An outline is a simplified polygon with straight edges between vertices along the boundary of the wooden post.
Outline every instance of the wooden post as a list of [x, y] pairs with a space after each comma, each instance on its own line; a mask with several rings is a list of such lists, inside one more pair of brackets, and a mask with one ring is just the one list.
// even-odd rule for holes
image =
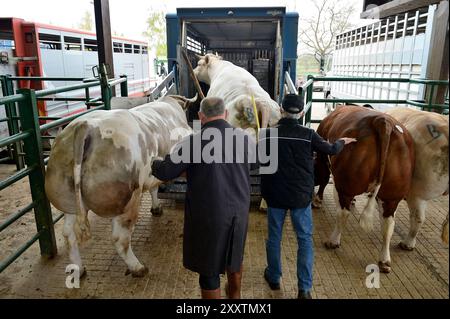
[[[109, 4], [109, 0], [94, 0], [94, 1], [96, 32], [98, 49], [98, 53], [99, 65], [105, 64], [109, 66], [108, 73], [108, 78], [114, 78], [113, 48], [110, 21]], [[114, 97], [115, 95], [115, 90], [111, 90]]]
[[[363, 6], [363, 11], [360, 15], [360, 19], [379, 19], [387, 17], [392, 16], [409, 11], [415, 10], [422, 7], [426, 7], [432, 4], [438, 3], [440, 0], [380, 0], [365, 0]], [[370, 9], [366, 8], [370, 5], [374, 5], [374, 7]]]
[[200, 86], [199, 82], [194, 73], [193, 68], [188, 57], [185, 49], [182, 49], [182, 53], [183, 57], [185, 60], [188, 67], [188, 70], [191, 77], [194, 82], [195, 87], [198, 93], [201, 100], [205, 98], [205, 97]]

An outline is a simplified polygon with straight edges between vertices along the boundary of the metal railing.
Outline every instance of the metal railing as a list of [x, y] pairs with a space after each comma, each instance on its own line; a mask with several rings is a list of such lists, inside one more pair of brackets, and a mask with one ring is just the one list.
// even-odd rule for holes
[[[122, 89], [121, 94], [127, 94], [126, 86], [127, 78], [123, 77], [117, 79], [106, 80], [98, 79], [86, 81], [81, 84], [72, 85], [51, 89], [36, 91], [32, 89], [19, 89], [16, 94], [0, 98], [0, 106], [9, 104], [10, 109], [16, 111], [16, 102], [19, 116], [9, 113], [7, 114], [17, 126], [17, 131], [6, 138], [0, 139], [0, 148], [18, 143], [22, 145], [24, 162], [26, 166], [4, 180], [0, 180], [0, 191], [5, 189], [14, 183], [28, 176], [31, 192], [32, 202], [11, 215], [8, 219], [0, 223], [0, 232], [4, 231], [20, 218], [34, 209], [37, 231], [28, 241], [23, 244], [12, 254], [5, 259], [0, 261], [0, 273], [13, 262], [35, 242], [39, 241], [41, 256], [53, 257], [57, 252], [54, 228], [54, 224], [62, 218], [63, 214], [53, 218], [51, 207], [45, 192], [45, 165], [49, 158], [44, 159], [41, 134], [50, 129], [62, 126], [76, 118], [90, 112], [100, 109], [110, 109], [111, 87], [120, 84]], [[61, 118], [53, 118], [54, 121], [40, 125], [41, 118], [38, 114], [37, 100], [52, 94], [67, 92], [79, 89], [85, 89], [102, 85], [102, 101], [97, 100], [97, 106], [75, 115]], [[50, 78], [34, 78], [38, 80], [46, 80]], [[52, 78], [52, 80], [63, 80], [63, 78]], [[21, 77], [13, 77], [21, 80]]]
[[[0, 81], [4, 102], [6, 117], [0, 118], [0, 122], [7, 122], [8, 128], [8, 135], [11, 136], [19, 133], [19, 119], [15, 102], [5, 98], [14, 96], [14, 81], [62, 81], [81, 82], [83, 83], [36, 91], [36, 97], [38, 101], [66, 101], [83, 102], [88, 109], [104, 104], [106, 109], [110, 109], [110, 101], [112, 94], [111, 86], [120, 85], [120, 90], [121, 96], [128, 96], [127, 77], [123, 75], [116, 79], [108, 80], [106, 72], [104, 68], [100, 68], [99, 77], [86, 78], [72, 77], [28, 77], [22, 76], [0, 75]], [[21, 143], [18, 142], [7, 146], [8, 152], [8, 157], [0, 160], [0, 162], [13, 161], [16, 165], [18, 171], [25, 166], [23, 158], [23, 151]], [[61, 93], [78, 90], [84, 89], [85, 93], [84, 97], [77, 98], [71, 97], [57, 97], [53, 95]], [[101, 86], [101, 97], [92, 98], [90, 94], [90, 88]], [[52, 120], [64, 119], [62, 117], [58, 117], [39, 116], [40, 123]], [[49, 139], [47, 136], [43, 138]]]
[[[303, 120], [304, 125], [309, 126], [313, 123], [321, 123], [318, 119], [312, 120], [311, 117], [313, 103], [332, 103], [334, 106], [336, 103], [357, 104], [397, 104], [408, 105], [416, 107], [426, 111], [439, 111], [444, 113], [448, 113], [449, 107], [448, 98], [444, 104], [433, 103], [433, 97], [437, 86], [448, 86], [450, 81], [440, 80], [416, 79], [394, 78], [344, 77], [317, 77], [309, 75], [307, 79], [307, 82], [302, 85], [301, 91], [306, 92], [306, 99], [304, 108], [305, 114]], [[427, 101], [420, 101], [404, 99], [368, 99], [360, 98], [354, 99], [336, 98], [332, 99], [318, 98], [313, 98], [314, 82], [323, 82], [325, 81], [332, 82], [349, 82], [386, 82], [401, 83], [420, 84], [428, 86], [427, 95]], [[288, 83], [290, 79], [286, 73], [285, 78], [285, 83], [287, 88], [291, 88], [285, 92], [289, 92], [296, 87]]]
[[[303, 96], [306, 89], [307, 94], [308, 92], [308, 87], [304, 86], [300, 87], [297, 89], [290, 76], [290, 74], [287, 70], [285, 73], [284, 80], [284, 93], [287, 94], [299, 94]], [[308, 101], [304, 106], [304, 115], [300, 120], [302, 125], [310, 126], [311, 118], [312, 105], [312, 101]]]
[[169, 92], [174, 94], [173, 90], [175, 89], [175, 68], [163, 79], [164, 80], [150, 92], [150, 99], [153, 101], [169, 93]]

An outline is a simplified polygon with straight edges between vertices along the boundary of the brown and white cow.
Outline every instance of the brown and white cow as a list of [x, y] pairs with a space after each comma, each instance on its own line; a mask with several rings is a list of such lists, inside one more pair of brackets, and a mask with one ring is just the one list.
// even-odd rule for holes
[[46, 174], [45, 189], [50, 202], [65, 214], [64, 235], [68, 243], [70, 259], [84, 273], [78, 245], [89, 238], [90, 234], [87, 215], [90, 210], [99, 216], [112, 218], [112, 236], [117, 251], [128, 266], [127, 272], [135, 276], [144, 276], [148, 269], [141, 264], [134, 254], [130, 244], [132, 231], [137, 220], [142, 192], [148, 190], [152, 193], [152, 213], [161, 213], [157, 197], [157, 187], [161, 182], [151, 175], [151, 165], [153, 158], [165, 156], [179, 139], [191, 133], [182, 105], [188, 103], [178, 98], [165, 97], [156, 101], [127, 110], [122, 109], [107, 111], [101, 110], [86, 114], [73, 121], [57, 136], [51, 152]]
[[408, 193], [412, 177], [414, 165], [414, 148], [413, 141], [406, 128], [390, 116], [380, 112], [357, 106], [344, 106], [335, 110], [321, 122], [317, 131], [323, 138], [333, 142], [342, 137], [354, 137], [358, 141], [349, 145], [339, 154], [330, 158], [322, 154], [317, 155], [315, 170], [315, 174], [321, 177], [318, 196], [322, 198], [324, 189], [331, 173], [333, 177], [336, 204], [338, 208], [336, 226], [325, 246], [330, 249], [338, 248], [341, 243], [341, 235], [350, 212], [355, 212], [354, 197], [364, 193], [368, 193], [368, 200], [360, 219], [360, 226], [367, 231], [372, 228], [372, 219], [378, 202], [383, 240], [383, 245], [379, 260], [380, 272], [391, 272], [391, 260], [389, 247], [395, 224], [394, 217], [398, 204]]
[[256, 135], [256, 121], [253, 109], [252, 95], [254, 99], [257, 111], [260, 114], [261, 120], [260, 124], [262, 128], [276, 125], [281, 117], [280, 107], [260, 85], [257, 79], [245, 69], [237, 66], [230, 62], [224, 60], [219, 56], [212, 54], [207, 54], [204, 56], [199, 56], [198, 66], [193, 70], [198, 80], [210, 85], [208, 96], [218, 97], [222, 98], [229, 113], [227, 121], [232, 125], [243, 129], [254, 129], [248, 132]]
[[[412, 183], [409, 194], [406, 198], [410, 212], [410, 229], [408, 235], [399, 245], [402, 249], [409, 250], [414, 249], [418, 232], [425, 219], [425, 214], [427, 205], [427, 201], [448, 194], [449, 188], [449, 121], [448, 116], [435, 113], [416, 110], [408, 108], [394, 108], [386, 112], [396, 119], [406, 127], [414, 140], [416, 161]], [[442, 239], [448, 243], [448, 214], [445, 223], [444, 221]]]

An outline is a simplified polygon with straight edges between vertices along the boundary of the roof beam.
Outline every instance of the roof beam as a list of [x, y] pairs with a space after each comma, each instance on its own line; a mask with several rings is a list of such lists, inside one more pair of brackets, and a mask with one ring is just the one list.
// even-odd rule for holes
[[394, 0], [379, 6], [377, 6], [368, 10], [363, 11], [359, 16], [363, 19], [379, 19], [413, 10], [433, 4], [439, 3], [441, 0]]

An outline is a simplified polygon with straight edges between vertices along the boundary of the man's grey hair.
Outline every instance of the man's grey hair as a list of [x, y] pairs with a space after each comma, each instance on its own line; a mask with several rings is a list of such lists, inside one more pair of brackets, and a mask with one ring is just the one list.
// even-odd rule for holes
[[292, 119], [299, 119], [301, 114], [301, 112], [296, 114], [290, 113], [285, 111], [283, 112], [282, 113], [282, 117]]
[[200, 105], [200, 112], [204, 114], [207, 118], [209, 118], [221, 115], [225, 112], [225, 107], [224, 102], [221, 98], [215, 97], [208, 97], [204, 99], [203, 99]]

